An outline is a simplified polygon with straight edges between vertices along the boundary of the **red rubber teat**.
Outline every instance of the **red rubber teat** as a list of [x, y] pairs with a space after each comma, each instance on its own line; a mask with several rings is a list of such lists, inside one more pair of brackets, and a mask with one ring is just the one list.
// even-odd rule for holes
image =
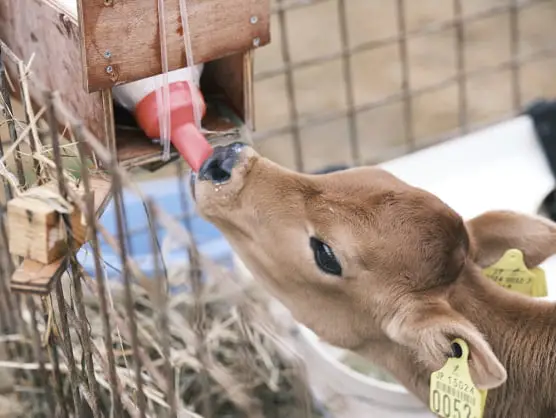
[[[171, 131], [178, 127], [195, 121], [193, 110], [193, 101], [189, 83], [180, 81], [169, 84], [169, 88], [171, 121]], [[157, 107], [156, 90], [150, 93], [138, 102], [135, 108], [135, 116], [138, 123], [141, 128], [149, 138], [158, 138], [160, 135], [160, 130]], [[200, 99], [201, 118], [206, 114], [206, 106], [201, 93], [197, 89], [196, 96]]]
[[[192, 96], [189, 83], [180, 81], [169, 84], [170, 98], [171, 128], [170, 139], [174, 146], [194, 171], [198, 171], [203, 163], [212, 153], [212, 148], [204, 136], [195, 125]], [[152, 91], [137, 104], [135, 110], [135, 116], [138, 124], [149, 138], [158, 138], [160, 134], [160, 126], [157, 107], [156, 91]], [[206, 114], [206, 105], [200, 91], [198, 89], [196, 96], [200, 99], [201, 117]]]
[[171, 138], [172, 143], [174, 146], [189, 165], [193, 171], [198, 172], [204, 161], [213, 153], [213, 149], [205, 137], [193, 123], [188, 123], [188, 124], [178, 127], [172, 131]]

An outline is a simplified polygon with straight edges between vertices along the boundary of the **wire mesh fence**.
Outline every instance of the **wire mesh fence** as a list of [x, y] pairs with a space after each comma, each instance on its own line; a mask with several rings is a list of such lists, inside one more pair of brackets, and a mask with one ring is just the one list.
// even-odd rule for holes
[[411, 2], [406, 0], [371, 1], [317, 0], [300, 1], [274, 0], [273, 5], [273, 40], [270, 46], [257, 52], [255, 69], [258, 139], [261, 150], [280, 162], [299, 170], [316, 170], [327, 164], [351, 164], [374, 163], [436, 143], [442, 140], [515, 115], [532, 99], [555, 94], [554, 76], [556, 69], [553, 25], [556, 18], [556, 6], [553, 1], [539, 0], [436, 1]]
[[[312, 401], [298, 357], [284, 348], [279, 338], [284, 332], [265, 310], [267, 300], [234, 273], [201, 255], [191, 230], [192, 218], [183, 167], [178, 161], [176, 173], [181, 213], [170, 215], [155, 200], [145, 195], [116, 163], [114, 150], [102, 145], [64, 105], [57, 93], [46, 90], [31, 76], [30, 63], [22, 62], [0, 41], [1, 62], [8, 60], [18, 68], [17, 78], [10, 80], [1, 66], [2, 107], [9, 140], [0, 142], [0, 175], [4, 181], [0, 194], [0, 385], [0, 410], [14, 407], [13, 415], [49, 416], [204, 416], [300, 417], [325, 415]], [[328, 165], [371, 163], [414, 150], [520, 112], [527, 101], [545, 94], [556, 94], [553, 77], [556, 66], [552, 27], [556, 17], [556, 4], [546, 0], [409, 1], [405, 0], [275, 0], [273, 4], [273, 44], [257, 52], [255, 83], [258, 131], [254, 137], [263, 153], [282, 164], [310, 172]], [[13, 256], [9, 250], [15, 234], [9, 232], [8, 202], [27, 202], [26, 223], [39, 203], [58, 213], [67, 255], [48, 265]], [[143, 225], [132, 222], [125, 196], [134, 193], [148, 217]], [[145, 234], [150, 267], [139, 261], [131, 236], [139, 231]], [[44, 105], [33, 108], [29, 97], [29, 88], [44, 91]], [[114, 228], [111, 232], [100, 219], [110, 199]], [[182, 265], [167, 265], [168, 246], [181, 252]], [[87, 254], [93, 261], [87, 268], [75, 248], [88, 241]], [[23, 107], [18, 117], [11, 103], [11, 93], [18, 90]], [[105, 114], [111, 138], [105, 144], [115, 144], [113, 114]], [[89, 235], [81, 236], [78, 231], [84, 224]], [[104, 252], [107, 248], [113, 253], [109, 264]], [[59, 132], [59, 120], [65, 121], [63, 136]], [[105, 101], [111, 103], [110, 92], [103, 92]]]
[[[325, 412], [313, 399], [297, 354], [286, 344], [287, 329], [268, 314], [268, 300], [249, 279], [207, 257], [199, 249], [191, 224], [195, 223], [182, 162], [176, 163], [176, 195], [181, 203], [177, 216], [171, 215], [150, 195], [143, 192], [117, 163], [117, 154], [104, 145], [66, 108], [58, 93], [47, 90], [34, 76], [30, 63], [21, 62], [0, 40], [0, 62], [13, 64], [19, 70], [15, 79], [0, 66], [2, 121], [10, 135], [0, 141], [0, 173], [4, 187], [0, 195], [0, 380], [3, 386], [0, 395], [1, 416], [64, 417], [276, 417], [323, 417]], [[138, 259], [133, 230], [144, 230], [149, 262]], [[143, 206], [146, 218], [143, 224], [130, 216], [130, 194]], [[44, 92], [43, 103], [33, 108], [29, 95], [30, 88]], [[20, 115], [12, 107], [11, 93], [20, 94]], [[44, 261], [33, 256], [49, 254], [55, 249], [63, 255]], [[109, 210], [114, 224], [111, 229], [100, 216]], [[113, 127], [112, 112], [106, 111], [106, 125]], [[104, 144], [115, 144], [113, 128]], [[171, 252], [179, 262], [169, 263]], [[107, 102], [111, 103], [110, 92], [105, 92]]]

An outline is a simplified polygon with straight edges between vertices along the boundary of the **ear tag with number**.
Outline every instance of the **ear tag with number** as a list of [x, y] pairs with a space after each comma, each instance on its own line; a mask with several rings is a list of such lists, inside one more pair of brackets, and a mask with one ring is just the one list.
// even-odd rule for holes
[[468, 361], [469, 357], [469, 348], [465, 341], [458, 338], [454, 340], [452, 344], [461, 347], [461, 356], [449, 358], [443, 368], [431, 374], [430, 385], [429, 406], [430, 410], [440, 417], [447, 418], [482, 418], [485, 406], [487, 391], [476, 388], [471, 378], [470, 374]]
[[501, 286], [506, 288], [529, 296], [538, 297], [543, 297], [548, 295], [545, 274], [542, 268], [538, 267], [528, 269], [525, 264], [523, 254], [519, 249], [510, 249], [503, 255], [501, 259], [491, 266], [484, 269], [483, 272], [486, 276]]

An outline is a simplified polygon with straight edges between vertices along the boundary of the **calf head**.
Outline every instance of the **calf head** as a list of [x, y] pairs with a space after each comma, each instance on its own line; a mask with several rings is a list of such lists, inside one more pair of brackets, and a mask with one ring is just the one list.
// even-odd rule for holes
[[[470, 346], [472, 378], [479, 387], [491, 389], [506, 380], [506, 372], [477, 328], [451, 306], [448, 296], [473, 268], [476, 257], [484, 261], [495, 256], [503, 245], [470, 232], [479, 229], [480, 219], [468, 227], [459, 215], [432, 194], [404, 183], [392, 175], [378, 168], [364, 167], [320, 175], [301, 174], [286, 169], [258, 155], [252, 148], [239, 144], [219, 147], [191, 182], [199, 213], [221, 230], [247, 266], [293, 314], [296, 319], [316, 332], [321, 338], [335, 345], [357, 350], [377, 342], [390, 341], [405, 348], [418, 361], [433, 369], [441, 367], [451, 351], [451, 342], [455, 336], [465, 339]], [[492, 249], [476, 250], [473, 245], [482, 240], [491, 243]]]

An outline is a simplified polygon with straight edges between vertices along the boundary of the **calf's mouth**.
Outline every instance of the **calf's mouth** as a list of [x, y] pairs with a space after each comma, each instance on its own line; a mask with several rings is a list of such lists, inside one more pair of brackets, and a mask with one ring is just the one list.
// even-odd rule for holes
[[249, 162], [258, 157], [257, 153], [250, 147], [240, 142], [236, 142], [223, 146], [216, 146], [212, 154], [203, 164], [198, 173], [192, 173], [190, 179], [191, 193], [201, 215], [213, 215], [217, 212], [223, 214], [231, 205], [241, 190], [246, 180]]

